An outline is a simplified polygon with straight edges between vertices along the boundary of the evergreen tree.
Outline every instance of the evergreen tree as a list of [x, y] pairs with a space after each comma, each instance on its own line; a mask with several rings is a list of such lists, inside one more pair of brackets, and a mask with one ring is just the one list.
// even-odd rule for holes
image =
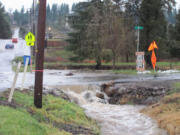
[[14, 20], [17, 24], [18, 26], [22, 26], [23, 24], [23, 26], [28, 24], [29, 20], [28, 16], [29, 18], [29, 14], [27, 10], [26, 12], [23, 6], [20, 11], [20, 12], [17, 10], [16, 10], [13, 12]]
[[73, 51], [77, 56], [80, 60], [86, 59], [87, 58], [96, 60], [96, 68], [99, 68], [101, 65], [103, 49], [104, 46], [102, 45], [104, 44], [103, 39], [103, 31], [105, 27], [103, 20], [104, 13], [103, 12], [103, 2], [102, 2], [99, 0], [93, 0], [89, 2], [83, 2], [76, 5], [75, 10], [73, 14], [70, 18], [71, 22], [71, 25], [74, 30], [73, 32], [69, 34], [70, 38], [69, 40], [68, 40], [70, 44], [68, 47], [68, 49]]
[[50, 27], [48, 26], [54, 27], [59, 30], [64, 32], [65, 31], [66, 31], [65, 25], [66, 23], [66, 18], [69, 14], [70, 10], [69, 12], [69, 5], [65, 4], [57, 5], [58, 4], [53, 4], [51, 8], [49, 4], [48, 4], [46, 9], [47, 15], [46, 19], [48, 27]]
[[48, 3], [46, 10], [46, 15], [47, 25], [50, 25], [51, 19], [51, 12], [50, 5]]
[[180, 10], [179, 10], [177, 15], [176, 18], [175, 32], [175, 35], [174, 36], [176, 41], [180, 41]]
[[141, 51], [145, 51], [147, 56], [146, 61], [148, 61], [148, 56], [150, 56], [150, 53], [148, 53], [148, 48], [151, 42], [154, 40], [156, 41], [159, 47], [160, 48], [158, 52], [159, 56], [163, 57], [163, 56], [167, 55], [167, 45], [166, 41], [167, 35], [167, 23], [164, 15], [163, 8], [165, 4], [163, 0], [153, 0], [149, 1], [147, 0], [143, 0], [141, 5], [140, 12], [140, 25], [144, 27], [144, 28], [141, 33], [141, 42], [140, 47]]
[[66, 27], [65, 27], [67, 19], [68, 16], [70, 11], [69, 10], [69, 5], [65, 4], [61, 4], [61, 5], [58, 10], [59, 14], [58, 15], [58, 24], [57, 25], [59, 29], [60, 27], [60, 30], [65, 31], [66, 31]]
[[73, 3], [71, 10], [72, 11], [74, 12], [76, 8], [76, 3]]
[[57, 17], [58, 12], [58, 8], [57, 4], [53, 4], [52, 6], [51, 13], [52, 18], [52, 22], [55, 22]]
[[8, 21], [6, 16], [7, 14], [5, 12], [4, 8], [0, 2], [0, 30], [1, 30], [0, 34], [0, 38], [6, 39], [11, 37], [12, 34], [11, 31], [10, 25]]
[[[115, 68], [115, 63], [118, 59], [119, 56], [126, 57], [126, 60], [129, 61], [129, 57], [133, 54], [134, 57], [134, 36], [133, 23], [129, 23], [132, 21], [131, 17], [123, 17], [126, 15], [123, 11], [123, 7], [120, 3], [123, 1], [115, 1], [118, 3], [114, 4], [111, 0], [103, 0], [105, 1], [97, 0], [93, 0], [77, 4], [74, 8], [74, 11], [70, 18], [72, 29], [73, 27], [73, 32], [69, 34], [70, 39], [68, 40], [70, 44], [67, 48], [72, 51], [76, 54], [79, 59], [85, 59], [87, 58], [96, 60], [96, 68], [101, 67], [101, 61], [106, 58], [111, 57], [107, 59], [113, 60], [113, 65]], [[111, 51], [111, 53], [108, 52]]]
[[90, 50], [88, 49], [87, 42], [86, 33], [86, 29], [88, 26], [88, 22], [89, 22], [91, 18], [89, 18], [89, 14], [88, 10], [89, 4], [88, 2], [83, 2], [79, 3], [74, 7], [75, 9], [74, 13], [69, 16], [69, 20], [70, 24], [73, 29], [73, 32], [69, 33], [69, 37], [71, 37], [67, 40], [69, 43], [69, 47], [68, 45], [67, 50], [73, 51], [76, 55], [77, 56], [72, 57], [72, 60], [80, 61], [89, 57], [90, 55]]
[[175, 26], [171, 25], [167, 28], [169, 28], [169, 32], [171, 47], [170, 45], [171, 49], [170, 47], [171, 56], [175, 58], [180, 58], [180, 45], [179, 47], [180, 39], [180, 10], [179, 10], [177, 15], [176, 16], [176, 22]]

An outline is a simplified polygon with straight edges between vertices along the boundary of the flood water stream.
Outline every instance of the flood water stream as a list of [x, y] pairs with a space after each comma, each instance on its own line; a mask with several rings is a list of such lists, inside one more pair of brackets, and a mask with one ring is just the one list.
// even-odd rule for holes
[[83, 88], [85, 88], [85, 86], [81, 86], [84, 90], [85, 91], [77, 91], [77, 89], [73, 90], [73, 87], [67, 91], [66, 89], [66, 91], [70, 98], [77, 103], [83, 108], [84, 108], [87, 115], [92, 118], [96, 120], [100, 124], [101, 128], [101, 134], [104, 135], [168, 135], [167, 132], [159, 128], [158, 127], [157, 123], [149, 117], [144, 115], [145, 114], [140, 113], [140, 110], [144, 108], [146, 106], [134, 105], [113, 105], [109, 104], [105, 101], [103, 101], [95, 96], [95, 91], [99, 91], [98, 86], [93, 87], [91, 84], [91, 87], [87, 87], [89, 89], [88, 90]]
[[95, 119], [99, 122], [100, 122], [102, 135], [167, 135], [166, 132], [158, 128], [156, 122], [151, 119], [150, 118], [139, 113], [139, 109], [140, 110], [144, 107], [140, 106], [124, 105], [123, 106], [113, 105], [98, 103], [91, 103], [93, 104], [88, 104], [83, 106], [86, 110], [87, 115]]

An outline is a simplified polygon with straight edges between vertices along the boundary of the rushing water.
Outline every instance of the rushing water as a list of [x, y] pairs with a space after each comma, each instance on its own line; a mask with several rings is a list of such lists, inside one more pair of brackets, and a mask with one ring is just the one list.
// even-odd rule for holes
[[102, 99], [98, 99], [95, 95], [95, 91], [99, 91], [97, 89], [95, 90], [86, 90], [83, 92], [79, 93], [73, 92], [75, 91], [69, 90], [67, 93], [71, 98], [73, 100], [79, 104], [80, 106], [84, 108], [87, 115], [92, 118], [96, 120], [97, 120], [101, 127], [101, 131], [102, 135], [167, 135], [167, 133], [163, 130], [158, 128], [157, 123], [149, 117], [145, 116], [145, 115], [138, 112], [146, 106], [132, 105], [111, 105], [106, 102], [108, 101], [103, 101]]
[[124, 105], [123, 106], [117, 105], [113, 105], [98, 103], [90, 103], [92, 104], [88, 104], [81, 106], [84, 107], [86, 110], [87, 115], [97, 120], [100, 124], [102, 128], [101, 129], [102, 135], [167, 135], [166, 132], [158, 128], [156, 123], [150, 118], [138, 112], [144, 107], [140, 106]]

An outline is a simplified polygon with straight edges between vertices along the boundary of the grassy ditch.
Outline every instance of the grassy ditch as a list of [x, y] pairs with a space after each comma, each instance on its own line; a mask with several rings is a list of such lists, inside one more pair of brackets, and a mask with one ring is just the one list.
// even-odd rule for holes
[[156, 120], [157, 120], [158, 123], [160, 127], [166, 129], [168, 131], [169, 135], [180, 135], [180, 101], [180, 83], [176, 83], [175, 86], [176, 88], [172, 91], [170, 92], [168, 96], [164, 97], [160, 102], [145, 109], [142, 112], [150, 116]]
[[84, 112], [82, 108], [75, 104], [65, 100], [59, 97], [55, 97], [51, 95], [47, 95], [43, 97], [43, 108], [39, 109], [35, 108], [33, 104], [33, 93], [28, 91], [16, 91], [14, 95], [12, 104], [7, 104], [7, 96], [10, 92], [5, 92], [0, 94], [0, 135], [9, 135], [13, 134], [14, 135], [71, 135], [75, 134], [88, 135], [99, 135], [99, 129], [95, 121], [87, 117]]

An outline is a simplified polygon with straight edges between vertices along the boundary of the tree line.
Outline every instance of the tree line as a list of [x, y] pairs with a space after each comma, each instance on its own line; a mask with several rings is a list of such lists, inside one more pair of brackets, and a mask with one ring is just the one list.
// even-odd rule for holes
[[72, 56], [72, 60], [81, 61], [85, 59], [95, 59], [97, 67], [101, 66], [103, 60], [108, 61], [113, 61], [113, 65], [114, 67], [117, 61], [125, 61], [127, 62], [135, 60], [135, 54], [137, 47], [137, 30], [134, 29], [135, 26], [142, 26], [145, 28], [140, 31], [140, 51], [145, 51], [146, 58], [147, 63], [150, 57], [150, 52], [148, 52], [148, 47], [153, 40], [157, 42], [159, 49], [156, 53], [158, 56], [158, 60], [173, 58], [179, 58], [180, 54], [179, 42], [180, 30], [180, 12], [177, 13], [175, 7], [175, 0], [125, 0], [89, 0], [91, 1], [77, 3], [74, 8], [73, 13], [69, 15], [69, 21], [72, 29], [73, 29], [71, 33], [69, 33], [69, 38], [67, 41], [70, 43], [66, 50], [72, 51], [77, 55], [73, 57]]
[[[53, 27], [59, 30], [60, 31], [64, 31], [66, 30], [65, 25], [66, 21], [66, 17], [69, 15], [70, 11], [69, 6], [68, 4], [64, 4], [58, 5], [59, 4], [54, 4], [51, 6], [48, 4], [46, 8], [46, 25], [49, 27]], [[33, 25], [31, 24], [34, 17], [37, 22], [38, 13], [38, 9], [39, 5], [38, 4], [35, 8], [35, 15], [33, 18], [33, 7], [29, 8], [31, 9], [25, 10], [23, 6], [20, 11], [16, 10], [13, 12], [13, 16], [14, 20], [17, 25], [23, 27], [21, 26]]]
[[10, 38], [12, 34], [10, 24], [10, 18], [9, 14], [5, 12], [3, 5], [0, 3], [0, 31], [1, 29], [0, 33], [0, 37], [1, 39], [5, 39]]
[[58, 29], [60, 31], [67, 31], [66, 27], [65, 26], [67, 20], [66, 20], [70, 12], [70, 9], [68, 4], [62, 4], [60, 5], [56, 4], [51, 5], [53, 6], [48, 5], [46, 10], [47, 14], [47, 25], [50, 26], [51, 26]]

